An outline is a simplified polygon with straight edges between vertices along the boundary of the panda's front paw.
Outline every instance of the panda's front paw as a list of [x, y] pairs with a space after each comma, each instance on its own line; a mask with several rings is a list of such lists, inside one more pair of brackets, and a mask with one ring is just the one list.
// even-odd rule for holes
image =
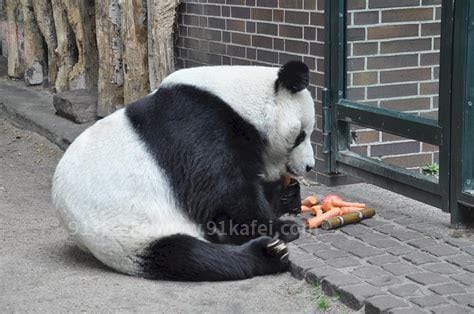
[[297, 222], [289, 220], [282, 220], [280, 219], [276, 221], [275, 226], [275, 235], [281, 240], [287, 243], [295, 240], [299, 238], [299, 230], [301, 227]]
[[245, 246], [248, 251], [249, 249], [252, 255], [258, 258], [255, 264], [256, 274], [269, 274], [287, 271], [289, 267], [289, 253], [287, 245], [283, 241], [266, 236], [261, 236], [246, 243]]

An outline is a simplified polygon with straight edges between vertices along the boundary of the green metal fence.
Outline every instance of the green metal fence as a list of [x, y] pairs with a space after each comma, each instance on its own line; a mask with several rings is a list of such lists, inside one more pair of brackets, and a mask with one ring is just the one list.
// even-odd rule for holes
[[[451, 213], [452, 223], [457, 226], [464, 226], [474, 221], [474, 169], [474, 12], [474, 0], [442, 0], [442, 7], [439, 100], [439, 119], [431, 119], [394, 110], [387, 109], [351, 101], [346, 98], [346, 0], [326, 0], [326, 8], [326, 87], [323, 93], [323, 151], [326, 157], [326, 171], [330, 174], [345, 173], [432, 205]], [[350, 151], [350, 127], [351, 123], [438, 146], [440, 150], [440, 169], [439, 178], [431, 177], [382, 162]]]

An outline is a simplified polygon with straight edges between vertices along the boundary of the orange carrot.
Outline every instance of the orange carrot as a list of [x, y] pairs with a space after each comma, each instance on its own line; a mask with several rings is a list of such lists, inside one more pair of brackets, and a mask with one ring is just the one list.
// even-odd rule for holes
[[327, 219], [338, 216], [340, 213], [340, 208], [335, 208], [337, 207], [333, 208], [329, 211], [321, 214], [316, 217], [308, 219], [306, 223], [309, 228], [316, 228], [320, 226], [321, 226], [322, 222]]
[[331, 208], [336, 207], [354, 207], [365, 208], [365, 204], [358, 203], [346, 202], [339, 196], [334, 194], [329, 194], [323, 199], [322, 204], [322, 208], [324, 212], [331, 210]]
[[316, 216], [317, 215], [317, 211], [320, 210], [321, 210], [321, 205], [313, 205], [315, 206], [311, 206], [311, 214]]
[[341, 207], [341, 215], [343, 215], [347, 213], [356, 212], [360, 211], [364, 208], [358, 207]]
[[332, 203], [333, 206], [340, 207], [356, 207], [361, 208], [361, 209], [366, 207], [366, 205], [362, 203], [358, 203], [346, 202], [342, 200], [333, 200]]
[[302, 213], [309, 212], [313, 212], [311, 207], [303, 205], [301, 207], [301, 211]]
[[310, 207], [315, 205], [317, 204], [317, 200], [315, 196], [310, 196], [306, 198], [301, 202], [302, 205]]
[[313, 211], [313, 214], [316, 216], [322, 215], [323, 213], [321, 206], [322, 205], [316, 205], [318, 206], [314, 206], [312, 207]]

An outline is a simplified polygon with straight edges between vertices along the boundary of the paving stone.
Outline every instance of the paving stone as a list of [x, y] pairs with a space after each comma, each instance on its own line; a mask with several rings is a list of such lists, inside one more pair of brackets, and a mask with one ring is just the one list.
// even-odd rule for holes
[[451, 283], [447, 283], [449, 284], [444, 284], [431, 287], [429, 289], [434, 292], [440, 295], [450, 295], [455, 294], [466, 293], [466, 290], [461, 286], [457, 284]]
[[390, 220], [394, 220], [404, 218], [409, 218], [410, 216], [403, 214], [397, 211], [381, 211], [383, 212], [379, 212], [378, 214], [385, 219]]
[[462, 250], [467, 253], [473, 256], [474, 256], [474, 246], [469, 246], [467, 247], [463, 247]]
[[470, 307], [474, 307], [474, 293], [470, 293], [468, 294], [454, 295], [450, 297], [453, 300], [457, 303], [460, 304], [465, 305]]
[[473, 275], [470, 273], [462, 273], [458, 274], [451, 276], [451, 278], [465, 285], [470, 287], [474, 287], [474, 275]]
[[354, 236], [365, 243], [370, 244], [375, 241], [379, 241], [387, 239], [386, 235], [383, 235], [379, 233], [371, 232], [369, 232], [365, 233], [361, 233]]
[[377, 248], [381, 248], [382, 249], [387, 248], [391, 248], [400, 246], [400, 243], [392, 239], [386, 238], [386, 239], [375, 241], [374, 241], [370, 243], [369, 244]]
[[381, 276], [388, 275], [390, 274], [379, 267], [373, 266], [363, 266], [357, 268], [350, 272], [354, 275], [361, 278], [366, 279], [370, 279]]
[[304, 243], [299, 245], [298, 248], [299, 248], [304, 251], [311, 254], [316, 251], [327, 250], [331, 249], [331, 247], [329, 245], [323, 244], [319, 242], [314, 242], [316, 243]]
[[373, 227], [373, 229], [384, 234], [389, 234], [396, 229], [397, 229], [395, 225], [391, 224], [384, 224], [386, 225], [381, 225]]
[[432, 308], [432, 313], [437, 314], [464, 314], [470, 311], [465, 308], [458, 306], [452, 305], [448, 305], [450, 306], [441, 307], [437, 307], [433, 309]]
[[375, 256], [379, 255], [384, 254], [384, 251], [374, 248], [367, 246], [355, 246], [357, 247], [352, 247], [347, 250], [350, 253], [358, 257], [362, 258]]
[[310, 235], [306, 232], [302, 232], [299, 238], [291, 242], [292, 245], [298, 246], [303, 244], [319, 242], [318, 239], [311, 235]]
[[399, 256], [408, 254], [416, 252], [416, 250], [406, 245], [401, 245], [399, 246], [386, 248], [385, 251], [393, 255]]
[[343, 287], [339, 289], [340, 297], [341, 302], [342, 302], [350, 307], [355, 310], [359, 310], [363, 305], [365, 300], [370, 297], [378, 295], [381, 295], [385, 294], [381, 289], [377, 288], [365, 283], [361, 283], [363, 284], [354, 285]]
[[423, 238], [414, 240], [408, 242], [408, 244], [417, 248], [424, 249], [422, 248], [430, 247], [436, 245], [438, 245], [438, 243], [436, 240], [429, 238]]
[[409, 298], [411, 302], [418, 305], [423, 308], [423, 307], [427, 307], [436, 306], [443, 304], [448, 303], [448, 302], [445, 298], [438, 295], [428, 295], [426, 296]]
[[428, 263], [433, 263], [438, 261], [440, 260], [436, 258], [431, 255], [424, 253], [420, 252], [417, 252], [409, 254], [403, 256], [403, 260], [404, 259], [410, 262], [415, 265], [420, 265]]
[[389, 311], [390, 314], [417, 314], [430, 313], [418, 307], [409, 307], [411, 308], [406, 308], [394, 309]]
[[368, 259], [367, 262], [371, 264], [379, 266], [382, 265], [400, 262], [401, 260], [399, 257], [391, 255], [381, 255], [379, 256], [373, 257]]
[[343, 257], [349, 256], [348, 253], [345, 252], [340, 250], [335, 250], [332, 249], [328, 250], [322, 250], [313, 252], [314, 255], [323, 259], [326, 260]]
[[462, 269], [472, 272], [474, 272], [474, 265], [467, 265], [462, 267], [464, 268]]
[[425, 265], [422, 268], [428, 271], [429, 271], [440, 274], [454, 274], [460, 271], [461, 270], [457, 267], [456, 267], [451, 264], [445, 262], [441, 263], [440, 263]]
[[332, 234], [328, 234], [324, 235], [318, 237], [318, 240], [324, 243], [329, 244], [344, 242], [348, 241], [352, 241], [350, 238], [340, 233], [336, 233]]
[[306, 254], [307, 255], [299, 254], [293, 254], [293, 251], [290, 251], [290, 271], [292, 275], [299, 279], [303, 279], [307, 271], [313, 268], [319, 268], [328, 266], [320, 260], [316, 258], [312, 255]]
[[402, 283], [402, 279], [390, 275], [388, 276], [383, 276], [377, 277], [373, 279], [366, 281], [370, 284], [377, 287], [386, 287], [396, 285]]
[[360, 242], [353, 240], [348, 240], [344, 241], [332, 243], [332, 247], [333, 246], [339, 249], [346, 250], [357, 247], [364, 247], [365, 245]]
[[416, 273], [407, 275], [406, 277], [411, 280], [418, 283], [425, 285], [434, 284], [439, 284], [449, 282], [449, 278], [448, 278], [444, 276], [440, 275], [430, 272], [419, 272], [421, 273]]
[[394, 308], [399, 308], [408, 307], [407, 303], [393, 296], [375, 296], [370, 298], [366, 300], [365, 312], [366, 314], [377, 313], [385, 313]]
[[457, 255], [448, 257], [447, 259], [446, 257], [446, 261], [452, 264], [463, 267], [466, 266], [468, 266], [474, 264], [474, 257], [471, 256], [467, 254], [459, 254]]
[[402, 217], [404, 218], [399, 218], [392, 221], [404, 226], [408, 226], [414, 224], [422, 223], [426, 221], [422, 218], [416, 217]]
[[403, 298], [412, 296], [416, 296], [420, 295], [421, 291], [421, 287], [415, 284], [409, 283], [411, 284], [404, 284], [399, 286], [393, 287], [388, 290], [391, 293], [395, 295]]
[[373, 227], [382, 225], [387, 224], [390, 222], [388, 221], [382, 220], [378, 218], [375, 217], [370, 219], [366, 219], [362, 221], [361, 220], [361, 224], [369, 227]]
[[358, 278], [349, 274], [331, 274], [322, 279], [325, 281], [329, 284], [336, 287], [339, 287], [351, 285], [358, 284], [362, 281]]
[[396, 276], [405, 275], [412, 273], [419, 272], [419, 269], [412, 265], [408, 263], [404, 262], [399, 262], [401, 263], [396, 263], [392, 264], [382, 265], [382, 268], [388, 272]]
[[399, 240], [404, 242], [409, 241], [415, 240], [424, 237], [424, 235], [418, 232], [411, 231], [404, 229], [398, 229], [400, 230], [395, 230], [390, 233], [391, 236]]
[[343, 227], [340, 230], [344, 233], [351, 236], [365, 233], [372, 232], [374, 232], [370, 229], [360, 224], [351, 224]]
[[358, 259], [351, 257], [341, 257], [343, 258], [332, 259], [331, 262], [331, 266], [337, 268], [342, 268], [353, 267], [361, 265], [361, 264]]
[[444, 240], [448, 243], [454, 246], [462, 248], [465, 247], [473, 246], [473, 241], [470, 241], [465, 239], [457, 238], [453, 238], [451, 237]]
[[439, 257], [446, 256], [454, 255], [458, 253], [459, 253], [459, 251], [453, 247], [449, 245], [445, 244], [438, 244], [436, 245], [423, 248], [422, 249], [422, 250]]
[[323, 267], [309, 269], [306, 273], [305, 277], [306, 281], [310, 283], [311, 284], [320, 284], [321, 280], [326, 277], [330, 275], [345, 275], [334, 268], [329, 266], [325, 266]]
[[405, 226], [408, 228], [416, 231], [423, 232], [427, 230], [431, 230], [433, 228], [433, 224], [428, 223], [424, 222], [421, 223], [413, 224]]

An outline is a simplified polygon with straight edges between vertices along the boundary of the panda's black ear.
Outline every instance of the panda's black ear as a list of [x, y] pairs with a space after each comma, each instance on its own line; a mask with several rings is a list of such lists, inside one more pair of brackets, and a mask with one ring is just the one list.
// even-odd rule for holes
[[309, 83], [309, 69], [305, 63], [298, 61], [290, 61], [283, 65], [280, 69], [278, 73], [278, 77], [275, 83], [275, 91], [278, 91], [278, 88], [281, 86], [287, 89], [292, 93], [298, 92], [308, 87]]

